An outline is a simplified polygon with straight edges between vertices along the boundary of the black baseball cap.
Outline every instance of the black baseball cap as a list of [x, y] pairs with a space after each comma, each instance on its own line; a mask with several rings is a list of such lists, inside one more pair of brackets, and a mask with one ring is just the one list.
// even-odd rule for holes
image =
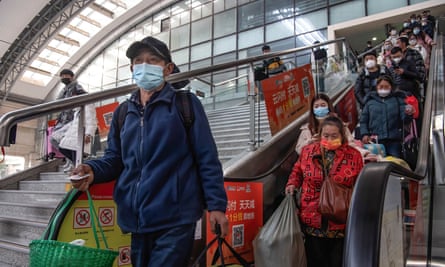
[[265, 45], [262, 47], [262, 51], [269, 50], [271, 49], [269, 45]]
[[376, 51], [374, 50], [370, 51], [366, 51], [366, 52], [363, 57], [363, 58], [369, 55], [373, 55], [371, 56], [377, 57]]
[[126, 52], [126, 56], [132, 61], [137, 56], [143, 52], [147, 51], [163, 59], [168, 63], [172, 62], [170, 51], [165, 43], [155, 38], [149, 36], [145, 38], [140, 41], [135, 42], [130, 45]]

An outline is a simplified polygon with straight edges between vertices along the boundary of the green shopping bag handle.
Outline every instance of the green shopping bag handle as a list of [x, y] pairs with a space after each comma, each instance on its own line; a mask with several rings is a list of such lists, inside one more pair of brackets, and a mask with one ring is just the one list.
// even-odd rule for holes
[[[64, 215], [71, 204], [78, 191], [77, 189], [72, 189], [68, 194], [63, 203], [52, 218], [48, 226], [42, 236], [48, 236], [47, 240], [54, 240], [57, 224], [58, 220], [59, 222], [60, 217]], [[90, 212], [91, 224], [93, 229], [93, 233], [96, 243], [96, 248], [100, 248], [99, 238], [97, 234], [96, 223], [97, 223], [106, 249], [109, 249], [102, 227], [99, 222], [97, 213], [94, 208], [93, 201], [90, 194], [88, 190], [86, 192], [88, 199], [88, 203]]]

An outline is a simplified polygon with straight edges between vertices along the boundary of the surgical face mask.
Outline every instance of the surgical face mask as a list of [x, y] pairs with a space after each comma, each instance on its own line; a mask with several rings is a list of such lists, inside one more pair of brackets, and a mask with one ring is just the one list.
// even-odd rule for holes
[[71, 83], [71, 79], [69, 78], [62, 78], [61, 81], [63, 84], [67, 85]]
[[315, 117], [321, 119], [319, 118], [323, 118], [326, 117], [329, 113], [329, 108], [327, 107], [316, 107], [318, 108], [314, 108], [313, 112], [314, 112]]
[[391, 89], [377, 89], [377, 92], [380, 97], [384, 97], [388, 96], [391, 92]]
[[138, 86], [146, 91], [150, 91], [160, 86], [164, 81], [163, 73], [163, 69], [161, 66], [143, 63], [141, 64], [135, 64], [133, 67], [133, 78]]
[[393, 63], [399, 64], [402, 59], [401, 57], [398, 57], [391, 59], [395, 62]]
[[415, 19], [411, 19], [411, 23], [415, 23], [417, 21]]
[[413, 46], [417, 44], [417, 40], [415, 39], [411, 39], [410, 41], [409, 39], [409, 43], [412, 47]]
[[333, 140], [329, 140], [325, 138], [322, 138], [320, 142], [321, 147], [322, 147], [328, 150], [335, 150], [341, 146], [342, 145], [341, 140], [340, 138], [335, 139]]
[[405, 28], [410, 26], [410, 23], [406, 23], [408, 22], [404, 23], [403, 22], [403, 27], [405, 27]]
[[428, 24], [426, 22], [422, 22], [421, 24], [422, 26], [426, 26]]
[[391, 50], [392, 46], [391, 48], [391, 45], [385, 45], [384, 48], [386, 51]]
[[397, 31], [396, 30], [392, 30], [391, 32], [391, 36], [392, 34], [393, 36], [397, 34]]
[[372, 68], [376, 66], [376, 61], [374, 60], [367, 60], [365, 64], [366, 66], [366, 68]]
[[413, 30], [413, 34], [418, 35], [420, 33], [420, 29], [416, 28]]

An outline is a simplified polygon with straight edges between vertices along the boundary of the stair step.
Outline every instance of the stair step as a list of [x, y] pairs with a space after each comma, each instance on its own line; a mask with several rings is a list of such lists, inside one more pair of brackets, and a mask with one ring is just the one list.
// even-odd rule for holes
[[17, 266], [24, 267], [29, 266], [29, 251], [28, 244], [22, 245], [23, 241], [15, 239], [15, 238], [7, 236], [2, 236], [0, 239], [0, 266]]
[[0, 201], [11, 202], [21, 203], [26, 202], [42, 203], [53, 202], [59, 202], [65, 196], [65, 192], [55, 191], [36, 191], [14, 190], [0, 190]]
[[22, 240], [26, 240], [26, 246], [29, 240], [39, 239], [42, 235], [48, 223], [48, 220], [43, 221], [35, 220], [34, 221], [24, 220], [21, 218], [0, 216], [0, 237], [6, 236], [10, 236]]
[[13, 217], [19, 217], [25, 220], [29, 220], [42, 221], [47, 220], [50, 218], [58, 204], [57, 202], [51, 203], [25, 203], [27, 204], [22, 203], [0, 202], [0, 214], [4, 214]]
[[19, 182], [19, 188], [20, 190], [41, 191], [50, 191], [65, 192], [67, 184], [71, 184], [68, 180], [64, 179], [63, 180], [59, 180], [43, 181], [45, 182], [39, 181], [23, 181]]
[[63, 171], [61, 172], [44, 172], [40, 174], [40, 180], [62, 180], [69, 176], [67, 175], [69, 174], [63, 173]]

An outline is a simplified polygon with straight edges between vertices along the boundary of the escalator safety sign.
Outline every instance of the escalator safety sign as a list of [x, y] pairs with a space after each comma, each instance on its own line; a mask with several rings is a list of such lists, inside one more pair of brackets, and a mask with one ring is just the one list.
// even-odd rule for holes
[[115, 212], [113, 207], [102, 207], [104, 208], [99, 208], [99, 219], [101, 226], [114, 226], [114, 218]]
[[87, 228], [91, 227], [90, 212], [88, 208], [76, 208], [74, 209], [74, 213], [73, 228], [76, 229], [83, 228]]

